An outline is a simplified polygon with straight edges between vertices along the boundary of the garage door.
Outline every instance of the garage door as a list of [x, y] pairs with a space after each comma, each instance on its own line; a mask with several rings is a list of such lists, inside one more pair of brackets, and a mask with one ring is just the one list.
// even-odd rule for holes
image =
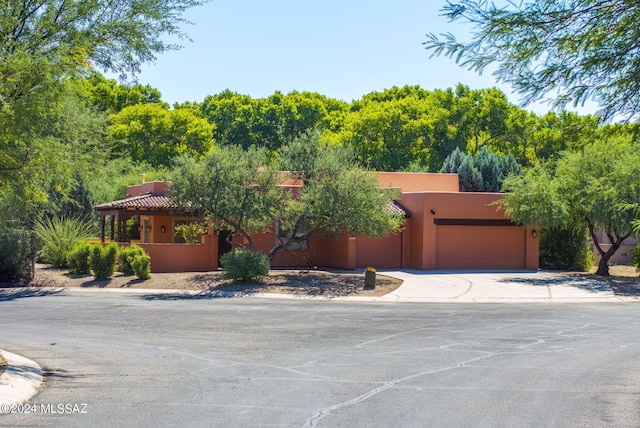
[[525, 231], [522, 227], [512, 226], [499, 226], [437, 225], [436, 230], [436, 269], [525, 269]]

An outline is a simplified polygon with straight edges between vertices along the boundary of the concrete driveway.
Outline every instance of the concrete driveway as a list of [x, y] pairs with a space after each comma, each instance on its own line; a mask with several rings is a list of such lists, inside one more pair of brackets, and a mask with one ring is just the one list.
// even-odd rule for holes
[[545, 302], [551, 301], [566, 302], [587, 302], [620, 300], [606, 283], [590, 278], [575, 277], [559, 273], [543, 271], [453, 271], [379, 270], [380, 274], [403, 279], [403, 284], [394, 292], [376, 299], [381, 301], [426, 302]]

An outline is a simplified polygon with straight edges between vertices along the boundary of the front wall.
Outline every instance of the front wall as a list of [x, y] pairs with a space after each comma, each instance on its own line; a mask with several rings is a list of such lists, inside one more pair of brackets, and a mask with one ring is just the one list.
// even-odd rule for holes
[[378, 268], [402, 268], [402, 233], [396, 233], [381, 239], [374, 239], [363, 236], [358, 236], [356, 240], [356, 267], [361, 268], [371, 267]]
[[151, 272], [204, 272], [218, 269], [217, 252], [217, 240], [215, 235], [213, 236], [204, 236], [202, 244], [191, 245], [185, 244], [138, 244], [151, 257]]
[[525, 229], [521, 227], [499, 226], [465, 226], [437, 225], [436, 230], [436, 269], [525, 269]]

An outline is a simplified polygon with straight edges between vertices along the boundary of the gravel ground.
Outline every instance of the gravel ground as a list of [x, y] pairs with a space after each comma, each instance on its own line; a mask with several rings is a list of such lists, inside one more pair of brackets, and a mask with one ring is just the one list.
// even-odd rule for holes
[[95, 281], [92, 276], [70, 275], [67, 270], [50, 268], [44, 265], [36, 265], [36, 275], [29, 285], [35, 287], [74, 287], [97, 288], [124, 288], [233, 291], [250, 294], [255, 293], [276, 293], [317, 296], [381, 296], [393, 291], [401, 285], [402, 280], [378, 275], [375, 290], [364, 289], [364, 273], [355, 271], [293, 270], [272, 270], [269, 276], [259, 283], [236, 284], [223, 278], [221, 272], [171, 273], [153, 273], [151, 279], [143, 281], [133, 276], [125, 276], [118, 272], [109, 280]]

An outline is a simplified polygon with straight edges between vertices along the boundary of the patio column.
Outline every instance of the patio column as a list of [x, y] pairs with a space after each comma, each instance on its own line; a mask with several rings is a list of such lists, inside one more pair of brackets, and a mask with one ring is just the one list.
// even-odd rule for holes
[[111, 231], [110, 238], [111, 242], [115, 242], [115, 230], [116, 216], [112, 214], [111, 217]]
[[104, 243], [105, 241], [105, 232], [106, 222], [105, 215], [102, 213], [100, 213], [101, 221], [101, 242]]

